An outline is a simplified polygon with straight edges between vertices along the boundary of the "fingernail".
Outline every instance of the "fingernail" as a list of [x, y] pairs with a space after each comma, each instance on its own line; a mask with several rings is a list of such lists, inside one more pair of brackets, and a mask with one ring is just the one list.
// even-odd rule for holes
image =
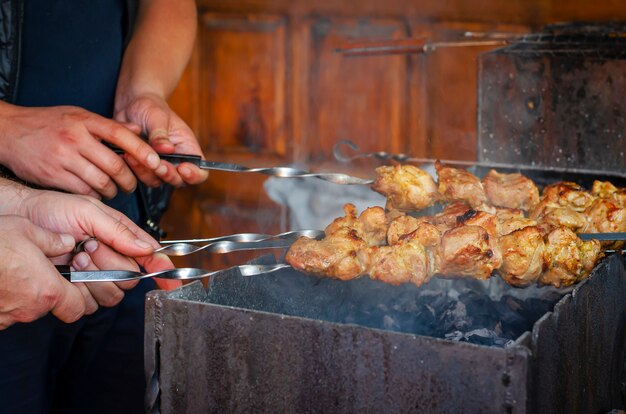
[[191, 171], [188, 167], [184, 167], [184, 166], [179, 168], [179, 171], [182, 175], [187, 177], [191, 175]]
[[163, 164], [161, 164], [155, 171], [156, 174], [160, 176], [161, 176], [167, 173], [167, 167]]
[[83, 253], [79, 253], [79, 254], [75, 256], [73, 261], [74, 265], [77, 269], [82, 269], [86, 268], [89, 264], [89, 259], [87, 255]]
[[88, 252], [88, 253], [92, 253], [96, 251], [98, 248], [98, 242], [95, 240], [88, 240], [84, 245], [84, 250]]
[[67, 234], [61, 234], [60, 236], [62, 244], [66, 246], [74, 246], [75, 244], [75, 240], [71, 235]]
[[151, 169], [156, 169], [160, 164], [160, 160], [159, 156], [155, 153], [151, 153], [147, 156], [146, 160], [148, 165]]
[[141, 248], [144, 249], [148, 249], [153, 247], [148, 243], [140, 239], [135, 239], [135, 244]]

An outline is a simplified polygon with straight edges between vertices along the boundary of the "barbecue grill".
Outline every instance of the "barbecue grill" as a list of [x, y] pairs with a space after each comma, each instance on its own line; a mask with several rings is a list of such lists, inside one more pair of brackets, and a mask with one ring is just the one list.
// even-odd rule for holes
[[[604, 259], [583, 282], [569, 289], [537, 288], [516, 289], [493, 277], [486, 282], [434, 279], [424, 286], [391, 286], [365, 278], [345, 282], [308, 276], [290, 269], [246, 278], [234, 271], [210, 278], [206, 289], [199, 281], [171, 292], [151, 292], [147, 299], [145, 355], [147, 384], [146, 403], [150, 413], [245, 412], [328, 413], [332, 412], [509, 413], [601, 413], [626, 408], [626, 262], [623, 255], [613, 254]], [[626, 164], [623, 152], [605, 150], [624, 148], [623, 102], [607, 98], [595, 100], [593, 108], [572, 100], [562, 92], [572, 84], [560, 81], [574, 62], [588, 75], [580, 86], [586, 95], [608, 93], [608, 89], [594, 80], [612, 78], [612, 89], [624, 89], [622, 39], [614, 40], [615, 27], [581, 26], [547, 28], [538, 36], [529, 36], [480, 57], [479, 108], [479, 161], [564, 167], [567, 171], [516, 168], [542, 186], [560, 180], [573, 181], [590, 188], [593, 179], [608, 179], [620, 187], [626, 184], [610, 172], [623, 171]], [[542, 65], [551, 67], [547, 87], [530, 91], [531, 81], [543, 82], [547, 72], [532, 69]], [[591, 116], [593, 128], [581, 129], [580, 114]], [[576, 169], [604, 170], [606, 176], [577, 173]], [[264, 256], [256, 262], [272, 264], [277, 258]], [[471, 171], [480, 176], [487, 171], [477, 167]], [[547, 149], [560, 148], [558, 156]]]
[[[146, 347], [147, 403], [152, 413], [243, 412], [436, 412], [440, 413], [477, 412], [515, 413], [554, 412], [604, 412], [624, 406], [625, 356], [625, 317], [626, 267], [622, 255], [612, 255], [601, 263], [586, 280], [561, 298], [551, 312], [546, 312], [523, 333], [503, 346], [474, 344], [412, 334], [370, 315], [404, 289], [361, 280], [348, 283], [326, 279], [318, 280], [287, 269], [277, 274], [244, 278], [236, 274], [213, 278], [207, 290], [198, 282], [172, 292], [152, 292], [147, 299]], [[486, 293], [475, 299], [485, 300]]]

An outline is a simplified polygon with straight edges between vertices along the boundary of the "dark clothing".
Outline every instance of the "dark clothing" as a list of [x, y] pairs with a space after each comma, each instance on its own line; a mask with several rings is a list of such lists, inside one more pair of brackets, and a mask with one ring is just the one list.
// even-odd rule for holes
[[[51, 315], [29, 324], [18, 324], [0, 332], [0, 413], [135, 413], [143, 411], [143, 306], [145, 293], [155, 286], [151, 279], [127, 293], [121, 304], [113, 308], [103, 308], [73, 324], [62, 323]], [[0, 96], [22, 106], [75, 105], [109, 118], [112, 114], [115, 90], [128, 28], [128, 4], [122, 0], [42, 0], [0, 1], [0, 43], [6, 38], [10, 42], [0, 45]], [[110, 204], [137, 222], [141, 219], [137, 195], [120, 193]]]
[[[38, 106], [42, 107], [62, 105], [77, 106], [108, 118], [112, 117], [115, 91], [123, 54], [125, 8], [123, 0], [92, 0], [88, 1], [54, 0], [28, 0], [24, 1], [19, 74], [19, 84], [15, 94], [14, 104], [29, 107]], [[137, 195], [120, 192], [115, 198], [105, 203], [122, 212], [139, 224], [141, 218]]]
[[150, 284], [141, 284], [128, 293], [120, 305], [113, 308], [101, 308], [94, 314], [71, 324], [65, 324], [50, 314], [32, 323], [14, 325], [0, 333], [0, 412], [4, 414], [91, 413], [142, 413], [145, 384], [143, 366], [143, 325], [144, 321], [143, 300], [146, 293], [153, 288]]

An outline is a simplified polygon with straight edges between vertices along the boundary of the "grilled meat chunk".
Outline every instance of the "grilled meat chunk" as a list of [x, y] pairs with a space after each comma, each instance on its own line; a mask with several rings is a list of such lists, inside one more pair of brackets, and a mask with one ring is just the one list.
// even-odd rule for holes
[[609, 199], [622, 207], [626, 207], [626, 188], [619, 188], [615, 186], [611, 183], [607, 181], [600, 181], [596, 180], [593, 184], [592, 189], [592, 194], [597, 197], [604, 199]]
[[440, 251], [441, 268], [440, 273], [445, 276], [461, 276], [479, 279], [485, 279], [489, 278], [494, 269], [499, 268], [502, 262], [502, 257], [498, 246], [494, 239], [489, 236], [488, 232], [481, 227], [477, 226], [461, 226], [448, 231], [444, 233], [441, 240]]
[[575, 210], [568, 206], [563, 206], [547, 199], [542, 199], [533, 211], [531, 211], [530, 218], [540, 222], [548, 230], [558, 227], [565, 227], [575, 232], [578, 232], [586, 226], [586, 219], [583, 213]]
[[545, 246], [542, 234], [536, 226], [529, 226], [514, 231], [499, 238], [499, 247], [502, 254], [502, 265], [496, 271], [506, 282], [514, 286], [522, 287], [527, 286], [537, 281], [542, 272]]
[[535, 220], [525, 217], [523, 211], [519, 209], [503, 208], [498, 208], [496, 211], [496, 216], [498, 220], [498, 235], [505, 235], [517, 230], [527, 227], [538, 225]]
[[387, 197], [387, 209], [404, 211], [421, 210], [433, 205], [438, 199], [438, 194], [437, 187], [432, 177], [424, 171], [414, 166], [408, 165], [397, 165], [393, 166], [380, 166], [376, 170], [378, 176], [371, 188]]
[[495, 206], [526, 210], [530, 209], [539, 202], [539, 192], [532, 180], [518, 173], [508, 174], [503, 174], [499, 173], [494, 170], [490, 170], [488, 174], [484, 177], [482, 181], [488, 201]]
[[581, 212], [588, 208], [595, 199], [595, 196], [577, 184], [570, 182], [560, 182], [547, 186], [543, 189], [542, 198], [549, 201], [564, 207], [568, 207], [575, 211]]
[[610, 199], [596, 199], [584, 212], [586, 219], [586, 226], [582, 229], [585, 233], [608, 232], [626, 232], [626, 208], [618, 204], [617, 202]]
[[481, 181], [475, 176], [466, 170], [443, 166], [439, 162], [435, 165], [438, 175], [438, 188], [441, 198], [445, 201], [451, 202], [458, 201], [464, 201], [474, 208], [479, 207], [487, 203], [487, 197]]
[[589, 273], [601, 256], [601, 248], [600, 243], [596, 240], [592, 240], [584, 242], [579, 239], [574, 232], [562, 226], [551, 231], [545, 238], [546, 247], [544, 256], [545, 270], [541, 275], [539, 279], [540, 283], [557, 287], [569, 286], [587, 277]]
[[378, 246], [386, 244], [388, 226], [386, 214], [383, 208], [376, 206], [374, 207], [370, 207], [364, 210], [359, 216], [358, 220], [362, 225], [362, 237], [369, 246]]
[[362, 212], [357, 218], [357, 209], [353, 204], [349, 203], [343, 206], [345, 216], [336, 219], [329, 225], [325, 228], [325, 234], [329, 236], [340, 230], [347, 228], [354, 229], [357, 233], [358, 237], [362, 238], [367, 244], [372, 246], [385, 244], [386, 240], [387, 226], [387, 220], [385, 212], [382, 208], [377, 206], [368, 208]]
[[355, 229], [342, 228], [321, 240], [316, 240], [305, 237], [298, 238], [292, 245], [286, 254], [285, 261], [295, 269], [306, 273], [334, 278], [342, 280], [349, 280], [359, 277], [368, 272], [370, 265], [370, 260], [367, 243], [360, 237]]
[[423, 245], [416, 239], [410, 239], [393, 246], [384, 246], [373, 249], [371, 261], [372, 265], [369, 272], [370, 278], [382, 281], [393, 285], [397, 285], [410, 282], [417, 286], [420, 286], [429, 280], [432, 276], [429, 258]]

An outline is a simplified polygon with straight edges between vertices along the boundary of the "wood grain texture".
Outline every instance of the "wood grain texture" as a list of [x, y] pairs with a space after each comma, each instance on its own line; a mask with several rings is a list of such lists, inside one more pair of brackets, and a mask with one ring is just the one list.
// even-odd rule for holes
[[210, 152], [241, 152], [285, 154], [285, 100], [286, 92], [285, 78], [286, 66], [285, 21], [281, 16], [267, 15], [247, 15], [239, 16], [205, 13], [200, 16], [199, 46], [200, 50], [200, 79], [199, 83], [200, 109], [203, 115], [199, 130], [203, 147]]

